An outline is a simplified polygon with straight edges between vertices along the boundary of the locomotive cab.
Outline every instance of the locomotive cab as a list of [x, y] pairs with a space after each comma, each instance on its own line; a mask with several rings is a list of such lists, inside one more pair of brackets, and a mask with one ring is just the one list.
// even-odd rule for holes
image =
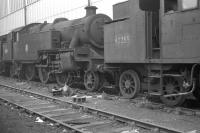
[[[158, 12], [160, 17], [156, 20], [159, 25], [160, 30], [159, 28], [160, 33], [158, 37], [161, 39], [159, 42], [162, 48], [161, 58], [167, 62], [171, 62], [176, 63], [176, 59], [185, 59], [186, 62], [194, 62], [194, 60], [199, 60], [199, 54], [198, 50], [199, 46], [199, 38], [200, 36], [198, 30], [197, 30], [199, 27], [198, 23], [200, 22], [199, 17], [199, 1], [197, 0], [190, 0], [192, 1], [184, 0], [164, 0], [160, 2], [161, 1], [150, 1], [140, 0], [140, 8], [151, 14], [151, 13]], [[146, 39], [148, 40], [150, 35], [148, 35]], [[156, 5], [153, 5], [148, 3], [152, 3]], [[149, 38], [153, 38], [155, 37], [151, 37]], [[153, 23], [152, 26], [153, 28]]]
[[[159, 16], [160, 36], [159, 34], [161, 49], [160, 60], [155, 61], [157, 64], [162, 62], [162, 66], [170, 65], [171, 69], [165, 70], [163, 72], [168, 73], [171, 77], [167, 76], [163, 76], [162, 81], [164, 85], [166, 82], [169, 82], [169, 79], [172, 79], [178, 83], [178, 88], [178, 90], [175, 89], [177, 85], [174, 85], [174, 88], [169, 88], [167, 87], [160, 92], [165, 95], [161, 98], [164, 102], [169, 103], [170, 99], [172, 99], [176, 96], [178, 97], [175, 103], [182, 102], [184, 98], [188, 98], [190, 94], [194, 94], [194, 96], [198, 99], [200, 98], [199, 81], [199, 65], [200, 55], [199, 51], [200, 35], [199, 29], [200, 27], [199, 22], [200, 24], [199, 16], [200, 18], [199, 0], [162, 0], [159, 4], [158, 0], [155, 5], [161, 5], [154, 7], [149, 7], [152, 9], [146, 8], [145, 10], [145, 6], [150, 1], [140, 0], [140, 7], [146, 11], [151, 12], [155, 11], [155, 9], [159, 9], [160, 14]], [[173, 94], [169, 95], [170, 91], [178, 91], [179, 94]], [[171, 80], [169, 84], [174, 84]], [[180, 77], [174, 77], [177, 76], [177, 72]], [[185, 83], [189, 85], [185, 86]], [[151, 1], [153, 3], [156, 1]]]

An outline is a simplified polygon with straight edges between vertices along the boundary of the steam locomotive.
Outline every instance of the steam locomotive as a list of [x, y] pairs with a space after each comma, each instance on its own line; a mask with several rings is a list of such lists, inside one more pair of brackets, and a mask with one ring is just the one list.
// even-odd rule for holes
[[136, 97], [138, 93], [145, 93], [151, 96], [160, 97], [162, 102], [170, 106], [176, 106], [182, 104], [186, 98], [195, 98], [200, 99], [200, 91], [199, 87], [200, 79], [200, 71], [199, 67], [200, 57], [200, 31], [200, 17], [199, 0], [131, 0], [114, 5], [114, 20], [111, 22], [105, 25], [104, 32], [104, 58], [105, 62], [101, 69], [103, 71], [111, 71], [115, 78], [115, 82], [110, 85], [114, 86], [118, 86], [123, 96], [127, 98], [132, 98]]
[[[103, 40], [103, 27], [104, 23], [112, 19], [106, 15], [102, 14], [96, 14], [96, 7], [92, 6], [86, 7], [86, 16], [82, 18], [73, 20], [69, 20], [65, 18], [59, 18], [55, 19], [53, 23], [32, 23], [23, 27], [18, 28], [14, 30], [8, 34], [1, 37], [1, 63], [4, 67], [4, 72], [8, 73], [12, 77], [17, 76], [24, 75], [27, 80], [31, 80], [35, 79], [38, 74], [41, 83], [46, 83], [55, 79], [61, 85], [65, 84], [65, 82], [72, 80], [85, 79], [85, 85], [87, 89], [92, 89], [90, 83], [93, 77], [91, 77], [91, 72], [98, 76], [98, 72], [96, 70], [96, 66], [103, 63], [103, 47], [104, 49]], [[99, 86], [99, 82], [96, 82], [95, 88]]]
[[200, 59], [199, 46], [200, 40], [200, 17], [199, 0], [129, 0], [113, 6], [113, 21], [108, 16], [101, 14], [95, 14], [96, 7], [86, 7], [87, 13], [86, 17], [70, 21], [63, 18], [56, 19], [52, 24], [42, 23], [44, 24], [37, 23], [31, 24], [14, 30], [10, 33], [0, 37], [1, 43], [1, 62], [4, 72], [10, 72], [11, 77], [24, 71], [25, 77], [29, 80], [33, 80], [38, 73], [41, 82], [46, 83], [56, 77], [56, 80], [60, 85], [72, 79], [82, 79], [86, 89], [93, 91], [102, 87], [119, 89], [124, 98], [135, 98], [138, 93], [144, 93], [150, 96], [155, 96], [160, 97], [161, 101], [170, 106], [176, 106], [182, 104], [186, 98], [195, 98], [200, 100], [200, 64], [199, 66]]

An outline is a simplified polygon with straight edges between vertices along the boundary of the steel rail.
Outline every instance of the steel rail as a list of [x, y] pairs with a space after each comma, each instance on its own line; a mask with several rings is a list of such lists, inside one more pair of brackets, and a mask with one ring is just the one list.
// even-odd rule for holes
[[[156, 107], [160, 107], [162, 108], [157, 108], [158, 111], [158, 109], [164, 112], [167, 112], [162, 110], [162, 109], [166, 109], [170, 111], [171, 112], [175, 112], [179, 111], [180, 114], [188, 116], [195, 116], [200, 117], [200, 109], [192, 109], [185, 107], [177, 106], [179, 107], [174, 107], [166, 106], [165, 104], [158, 102], [150, 101], [150, 102], [153, 106], [155, 105]], [[134, 99], [131, 99], [132, 104], [133, 103], [137, 103], [141, 101], [141, 99], [137, 99], [138, 98]], [[81, 92], [81, 94], [85, 94], [86, 91], [85, 90], [81, 90], [80, 94]], [[147, 95], [141, 94], [139, 94], [140, 97], [144, 97]], [[107, 94], [111, 97], [115, 97], [116, 95]], [[100, 92], [99, 94], [101, 94]], [[92, 92], [91, 93], [92, 95]], [[96, 95], [96, 92], [95, 93]]]
[[[177, 129], [165, 127], [160, 125], [155, 124], [147, 122], [146, 122], [132, 118], [130, 118], [126, 116], [116, 114], [111, 112], [99, 110], [91, 107], [68, 101], [66, 101], [53, 97], [41, 94], [27, 90], [22, 89], [15, 87], [7, 85], [4, 85], [0, 84], [0, 85], [12, 90], [23, 93], [32, 95], [33, 96], [39, 97], [43, 99], [49, 100], [57, 103], [61, 103], [71, 105], [74, 107], [79, 107], [77, 108], [82, 109], [86, 111], [92, 112], [96, 112], [96, 114], [108, 116], [113, 119], [130, 124], [134, 125], [132, 126], [137, 126], [143, 128], [151, 130], [157, 130], [159, 132], [176, 133], [182, 133], [182, 131], [177, 130]], [[69, 125], [64, 123], [59, 122], [61, 121], [56, 121], [56, 122], [61, 124], [62, 125], [72, 129], [81, 133], [82, 133], [82, 131], [77, 129], [75, 129]], [[46, 118], [51, 120], [55, 121], [51, 118]], [[37, 115], [41, 115], [43, 114], [39, 114]]]
[[13, 102], [1, 97], [0, 98], [1, 100], [5, 101], [14, 105], [23, 109], [27, 110], [29, 112], [34, 112], [32, 113], [39, 115], [37, 116], [45, 117], [47, 119], [60, 124], [61, 125], [65, 127], [70, 128], [70, 129], [75, 131], [79, 133], [86, 133], [83, 131], [73, 127], [68, 124], [64, 123], [61, 121], [59, 121], [50, 117], [45, 116], [42, 114], [27, 108], [23, 106], [16, 103], [13, 103]]

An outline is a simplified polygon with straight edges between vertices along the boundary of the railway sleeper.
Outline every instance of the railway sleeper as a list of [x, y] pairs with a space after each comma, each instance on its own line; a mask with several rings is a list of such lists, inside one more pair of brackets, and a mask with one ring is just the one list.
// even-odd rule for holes
[[[69, 121], [69, 118], [73, 116], [72, 115], [60, 115], [60, 118], [64, 118], [64, 116], [67, 118], [62, 120], [56, 118], [56, 119], [47, 115], [42, 114], [45, 113], [42, 111], [47, 111], [47, 109], [50, 113], [52, 111], [59, 110], [55, 108], [51, 110], [49, 110], [49, 104], [45, 104], [48, 105], [45, 107], [37, 106], [37, 104], [32, 105], [35, 106], [36, 106], [37, 110], [32, 108], [28, 108], [31, 106], [26, 107], [21, 104], [21, 102], [18, 103], [17, 101], [13, 103], [13, 101], [10, 101], [10, 97], [11, 98], [9, 95], [15, 92], [6, 92], [8, 96], [7, 98], [6, 95], [3, 96], [6, 101], [11, 102], [11, 103], [26, 109], [30, 111], [32, 111], [37, 115], [38, 115], [44, 119], [46, 119], [45, 118], [56, 123], [60, 123], [59, 124], [69, 128], [72, 130], [74, 130], [77, 132], [81, 132], [79, 133], [85, 132], [85, 129], [90, 131], [91, 130], [95, 129], [96, 131], [102, 129], [103, 131], [107, 131], [111, 132], [118, 128], [120, 130], [119, 126], [120, 127], [122, 128], [126, 128], [129, 127], [125, 124], [124, 126], [124, 123], [119, 123], [112, 117], [117, 115], [111, 115], [110, 119], [102, 119], [97, 116], [99, 115], [93, 115], [91, 116], [96, 118], [96, 122], [90, 121], [90, 118], [86, 117], [83, 118], [83, 122], [81, 119], [80, 123], [75, 119]], [[72, 114], [78, 116], [75, 118], [80, 118], [80, 116], [84, 116], [85, 114], [82, 112], [78, 112], [78, 110], [77, 110]], [[142, 127], [142, 125], [147, 125], [150, 127], [152, 127], [152, 125], [148, 123], [139, 122], [139, 124], [138, 124], [138, 120], [136, 125], [137, 125], [141, 124], [140, 127]], [[24, 100], [26, 100], [25, 95], [21, 96], [20, 95], [15, 98], [24, 98]], [[96, 113], [93, 114], [97, 114], [96, 111], [92, 109], [90, 110]], [[116, 127], [112, 127], [112, 129], [110, 129], [110, 126], [115, 126], [113, 125], [118, 126], [115, 128]], [[41, 101], [39, 98], [37, 102], [40, 103]], [[28, 94], [28, 91], [27, 90], [23, 90], [26, 91]], [[52, 103], [52, 107], [54, 104], [56, 103]], [[84, 118], [86, 118], [85, 121], [84, 123]], [[41, 99], [42, 95], [40, 95], [40, 97]], [[32, 97], [28, 97], [31, 99], [32, 99]], [[42, 101], [45, 101], [47, 100], [46, 99]], [[27, 103], [30, 105], [30, 102]], [[68, 106], [69, 108], [72, 106]], [[122, 120], [123, 118], [122, 116], [121, 116]], [[129, 118], [125, 118], [124, 119], [128, 119]], [[157, 128], [161, 128], [163, 127], [159, 127]], [[102, 111], [99, 112], [103, 113]], [[80, 108], [82, 105], [80, 106], [79, 104]], [[106, 115], [108, 112], [106, 113], [105, 111]], [[48, 99], [50, 98], [49, 96]], [[62, 108], [61, 106], [60, 109]], [[68, 122], [65, 121], [67, 120]], [[12, 89], [14, 89], [13, 87]], [[2, 89], [1, 91], [3, 91]], [[34, 101], [33, 103], [35, 103]], [[91, 115], [90, 113], [89, 115]], [[46, 117], [44, 118], [42, 117]], [[155, 126], [154, 124], [153, 126]], [[164, 128], [163, 130], [165, 130]], [[166, 130], [168, 130], [167, 128]], [[174, 132], [176, 132], [175, 130]], [[1, 96], [2, 98], [2, 95]], [[131, 129], [131, 126], [130, 127]]]

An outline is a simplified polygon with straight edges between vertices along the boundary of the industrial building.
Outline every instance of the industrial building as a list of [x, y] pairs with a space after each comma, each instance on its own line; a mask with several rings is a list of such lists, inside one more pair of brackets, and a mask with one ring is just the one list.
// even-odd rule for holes
[[[35, 22], [45, 22], [43, 21], [52, 22], [55, 18], [64, 17], [65, 17], [69, 19], [73, 19], [81, 17], [85, 15], [84, 7], [88, 4], [88, 0], [0, 0], [0, 31], [0, 35], [3, 35], [18, 27], [19, 27]], [[96, 12], [108, 14], [111, 18], [112, 16], [112, 8], [109, 8], [115, 3], [120, 2], [125, 0], [91, 0], [91, 4], [96, 6], [99, 8]]]

